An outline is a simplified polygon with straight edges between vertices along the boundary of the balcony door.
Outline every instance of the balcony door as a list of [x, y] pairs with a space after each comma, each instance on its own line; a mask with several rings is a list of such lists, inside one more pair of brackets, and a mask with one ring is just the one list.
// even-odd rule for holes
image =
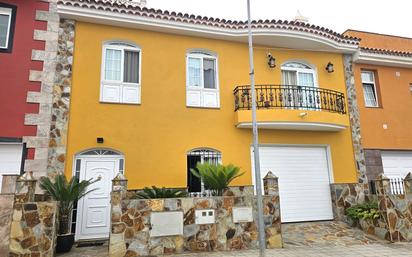
[[282, 84], [286, 86], [282, 90], [283, 102], [284, 106], [293, 109], [312, 109], [316, 107], [317, 99], [317, 92], [316, 71], [307, 65], [302, 63], [296, 62], [287, 62], [281, 66], [282, 72]]

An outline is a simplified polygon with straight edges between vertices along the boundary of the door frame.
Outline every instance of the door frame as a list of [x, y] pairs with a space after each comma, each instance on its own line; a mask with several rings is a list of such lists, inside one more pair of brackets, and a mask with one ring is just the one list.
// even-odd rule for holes
[[[82, 170], [84, 161], [91, 160], [114, 160], [115, 162], [116, 168], [113, 173], [113, 178], [120, 172], [124, 173], [125, 167], [125, 161], [124, 154], [116, 150], [108, 148], [95, 148], [82, 151], [74, 155], [72, 169], [72, 177], [76, 176], [76, 164], [77, 160], [81, 160], [79, 172], [79, 181], [82, 177], [82, 173], [85, 170]], [[81, 238], [80, 231], [81, 231], [83, 206], [84, 197], [77, 202], [76, 220], [75, 233], [75, 241], [80, 241], [84, 240], [97, 239], [95, 238]], [[112, 155], [82, 155], [82, 153], [88, 152], [93, 150], [105, 150], [112, 151], [116, 153], [116, 155], [110, 154]], [[123, 171], [120, 171], [119, 164], [121, 159], [123, 159]], [[69, 229], [71, 230], [71, 226], [73, 217], [71, 214], [70, 221], [70, 225]], [[108, 239], [106, 238], [98, 238], [101, 239]], [[109, 220], [109, 225], [111, 222]], [[110, 192], [112, 191], [110, 188]]]

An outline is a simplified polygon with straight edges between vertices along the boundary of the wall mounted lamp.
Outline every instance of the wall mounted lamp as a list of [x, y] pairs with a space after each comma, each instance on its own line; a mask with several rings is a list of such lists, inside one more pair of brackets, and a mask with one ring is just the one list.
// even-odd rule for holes
[[276, 59], [271, 55], [273, 54], [269, 53], [267, 55], [268, 60], [268, 64], [269, 68], [275, 68], [276, 66]]
[[333, 63], [329, 62], [328, 63], [326, 66], [326, 68], [325, 68], [328, 73], [333, 73], [334, 71], [334, 67]]

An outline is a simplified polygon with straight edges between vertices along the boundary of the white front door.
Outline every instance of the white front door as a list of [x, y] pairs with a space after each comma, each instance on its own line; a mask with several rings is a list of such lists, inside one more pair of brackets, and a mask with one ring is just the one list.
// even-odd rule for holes
[[[260, 146], [261, 175], [262, 179], [271, 170], [278, 178], [280, 199], [281, 217], [281, 222], [299, 222], [304, 221], [327, 220], [333, 219], [330, 185], [332, 179], [330, 177], [327, 149], [325, 147], [307, 146]], [[253, 164], [253, 148], [252, 150], [252, 166]]]
[[110, 227], [110, 215], [111, 209], [110, 200], [110, 196], [112, 185], [112, 180], [119, 171], [119, 158], [113, 157], [88, 157], [86, 158], [81, 158], [80, 181], [100, 178], [100, 180], [91, 185], [88, 190], [96, 189], [78, 201], [78, 207], [76, 221], [76, 240], [97, 239], [105, 239], [109, 237]]

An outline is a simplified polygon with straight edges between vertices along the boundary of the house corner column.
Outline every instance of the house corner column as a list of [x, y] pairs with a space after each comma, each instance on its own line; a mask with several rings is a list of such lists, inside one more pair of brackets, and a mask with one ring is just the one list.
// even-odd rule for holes
[[65, 166], [67, 146], [67, 139], [71, 92], [72, 80], [72, 71], [74, 47], [75, 27], [75, 21], [73, 20], [61, 19], [58, 25], [58, 40], [57, 59], [55, 71], [54, 83], [52, 93], [51, 124], [49, 138], [49, 150], [47, 170], [47, 174], [54, 177], [56, 173], [63, 173]]
[[361, 130], [359, 109], [357, 101], [354, 76], [352, 55], [346, 54], [344, 56], [344, 68], [347, 96], [348, 110], [350, 121], [352, 140], [355, 158], [358, 174], [358, 183], [364, 184], [364, 189], [365, 193], [369, 193], [369, 187], [367, 178], [366, 173], [366, 169], [364, 152], [361, 139]]
[[49, 134], [51, 123], [52, 95], [54, 80], [54, 74], [56, 65], [58, 42], [58, 32], [59, 16], [57, 13], [57, 0], [48, 0], [49, 6], [49, 10], [36, 10], [35, 19], [38, 21], [43, 21], [47, 22], [47, 30], [41, 30], [35, 29], [33, 35], [33, 39], [39, 41], [45, 41], [45, 49], [32, 49], [31, 61], [43, 61], [43, 66], [42, 70], [30, 70], [28, 81], [40, 83], [40, 91], [28, 91], [26, 101], [28, 103], [39, 104], [39, 109], [38, 113], [25, 113], [24, 125], [36, 125], [37, 131], [35, 136], [27, 136], [23, 137], [23, 141], [29, 149], [34, 149], [34, 158], [25, 160], [24, 171], [34, 173], [36, 177], [47, 176], [48, 151], [49, 141]]

